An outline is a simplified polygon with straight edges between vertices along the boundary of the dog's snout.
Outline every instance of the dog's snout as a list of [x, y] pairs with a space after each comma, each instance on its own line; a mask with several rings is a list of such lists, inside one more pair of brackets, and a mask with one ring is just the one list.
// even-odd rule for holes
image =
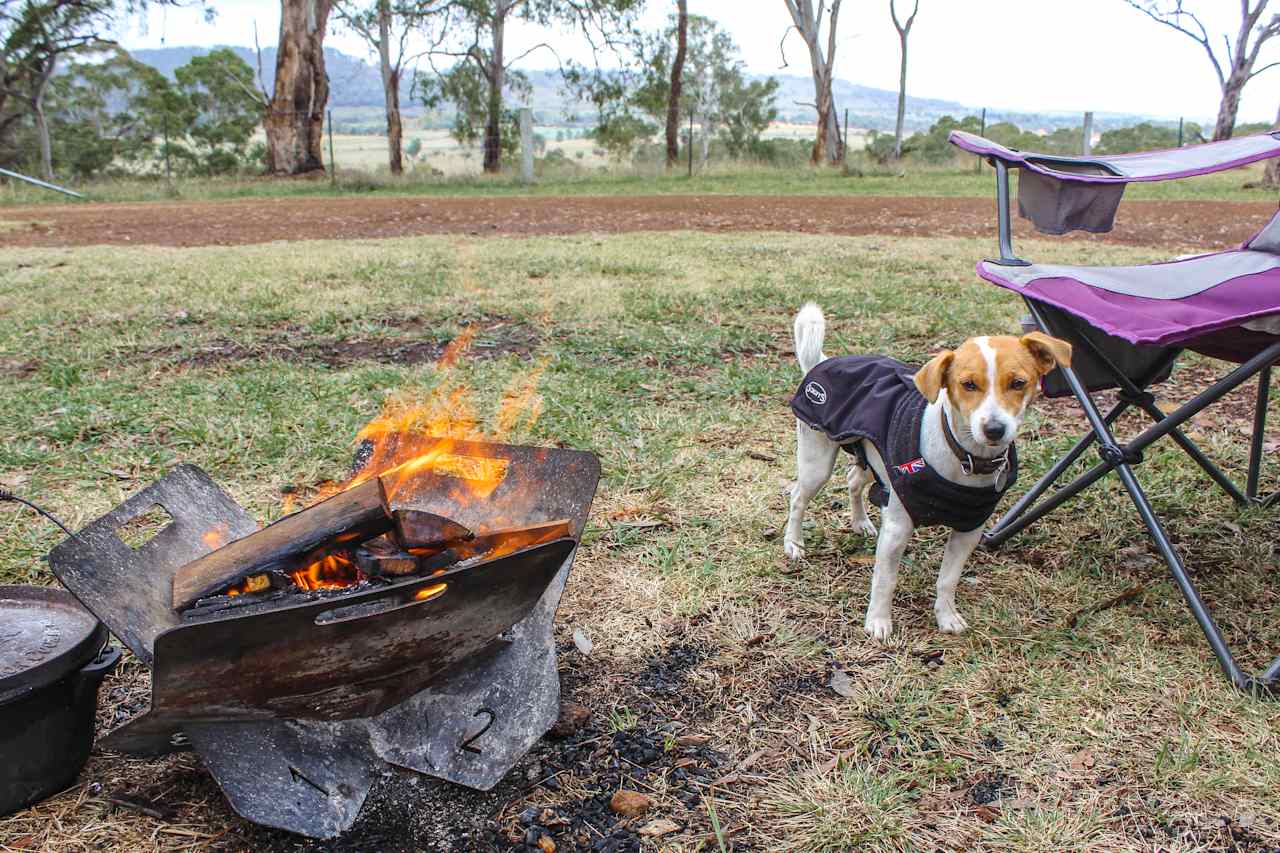
[[983, 427], [983, 432], [985, 436], [989, 441], [996, 442], [1002, 440], [1006, 433], [1006, 427], [1001, 421], [989, 421]]

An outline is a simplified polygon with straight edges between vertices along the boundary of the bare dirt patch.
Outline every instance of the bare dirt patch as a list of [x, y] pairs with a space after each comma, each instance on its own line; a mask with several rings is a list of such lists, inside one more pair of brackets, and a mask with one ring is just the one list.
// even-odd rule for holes
[[[17, 209], [0, 213], [0, 246], [158, 245], [175, 247], [266, 243], [281, 240], [379, 238], [429, 234], [506, 235], [568, 234], [586, 232], [614, 233], [663, 230], [736, 231], [772, 231], [861, 235], [988, 237], [994, 235], [995, 203], [985, 198], [822, 196], [669, 195], [665, 196], [626, 196], [459, 198], [391, 197], [361, 198], [296, 198], [58, 206]], [[1231, 244], [1246, 239], [1271, 217], [1275, 206], [1267, 203], [1203, 201], [1130, 201], [1121, 210], [1116, 231], [1105, 236], [1072, 235], [1072, 239], [1177, 247]], [[1025, 237], [1034, 234], [1028, 224], [1019, 219], [1016, 231]], [[38, 216], [41, 227], [13, 227], [13, 223], [26, 223]]]

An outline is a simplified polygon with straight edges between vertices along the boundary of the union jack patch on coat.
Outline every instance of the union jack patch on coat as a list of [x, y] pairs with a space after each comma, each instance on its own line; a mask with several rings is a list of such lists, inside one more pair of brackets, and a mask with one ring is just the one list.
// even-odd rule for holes
[[899, 473], [906, 475], [920, 473], [926, 466], [922, 457], [895, 466]]

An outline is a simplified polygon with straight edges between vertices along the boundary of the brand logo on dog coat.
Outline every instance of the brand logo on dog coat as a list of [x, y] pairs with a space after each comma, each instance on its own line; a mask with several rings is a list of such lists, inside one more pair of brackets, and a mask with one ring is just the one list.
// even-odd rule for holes
[[819, 405], [825, 404], [827, 400], [828, 396], [826, 389], [821, 385], [815, 381], [810, 381], [805, 386], [804, 392], [807, 398], [812, 402]]
[[915, 474], [925, 469], [925, 463], [922, 457], [895, 466], [898, 471], [904, 475]]

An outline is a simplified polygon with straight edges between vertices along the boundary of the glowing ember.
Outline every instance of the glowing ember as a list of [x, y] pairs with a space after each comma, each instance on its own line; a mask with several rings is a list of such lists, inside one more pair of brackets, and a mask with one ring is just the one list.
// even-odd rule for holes
[[419, 601], [425, 601], [436, 597], [442, 594], [447, 588], [449, 584], [443, 583], [438, 583], [419, 589], [414, 596], [414, 600]]

